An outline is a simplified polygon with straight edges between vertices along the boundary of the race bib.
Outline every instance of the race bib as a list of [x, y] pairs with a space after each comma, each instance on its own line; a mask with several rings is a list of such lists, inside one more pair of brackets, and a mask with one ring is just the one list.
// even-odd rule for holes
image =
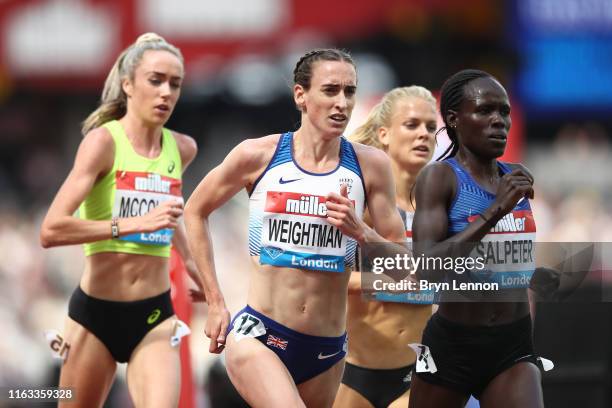
[[181, 342], [181, 338], [191, 334], [191, 331], [188, 325], [181, 320], [177, 319], [174, 324], [173, 334], [170, 339], [170, 345], [173, 347], [177, 347]]
[[434, 303], [435, 299], [435, 292], [432, 290], [422, 290], [424, 291], [399, 293], [379, 292], [374, 293], [373, 299], [377, 301], [398, 303], [417, 304], [429, 305]]
[[428, 372], [433, 374], [437, 372], [437, 368], [432, 356], [429, 347], [422, 344], [416, 343], [412, 343], [407, 345], [415, 352], [417, 356], [416, 363], [416, 372]]
[[260, 319], [246, 312], [242, 312], [234, 321], [234, 325], [232, 331], [234, 333], [234, 337], [237, 342], [247, 337], [254, 338], [264, 335], [266, 333], [266, 329], [264, 325]]
[[[181, 191], [181, 180], [159, 175], [154, 173], [121, 171], [116, 172], [116, 188], [114, 204], [112, 213], [114, 217], [122, 218], [143, 216], [165, 201], [172, 200], [183, 202]], [[170, 245], [173, 235], [173, 229], [163, 229], [158, 231], [143, 233], [136, 233], [120, 237], [119, 240], [154, 245]]]
[[43, 334], [51, 350], [51, 353], [54, 358], [66, 361], [70, 350], [70, 345], [60, 334], [57, 330], [46, 330]]
[[347, 250], [348, 238], [338, 229], [327, 222], [326, 197], [299, 193], [268, 191], [264, 207], [260, 257], [260, 263], [284, 267], [334, 272], [345, 272], [344, 261]]
[[[471, 271], [471, 277], [476, 281], [498, 283], [500, 289], [528, 288], [532, 276], [535, 269], [535, 237], [536, 227], [531, 210], [522, 210], [509, 213], [498, 222], [476, 246], [470, 255], [473, 259], [484, 258], [484, 269]], [[468, 217], [468, 221], [472, 222], [477, 216]]]

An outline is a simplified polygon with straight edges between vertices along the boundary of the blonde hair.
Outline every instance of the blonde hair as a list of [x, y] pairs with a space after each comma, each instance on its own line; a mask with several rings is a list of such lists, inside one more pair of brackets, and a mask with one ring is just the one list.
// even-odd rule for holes
[[151, 50], [162, 50], [170, 52], [174, 55], [183, 63], [183, 57], [179, 49], [169, 43], [163, 38], [155, 33], [146, 33], [139, 36], [136, 41], [122, 52], [117, 59], [106, 79], [102, 93], [100, 105], [96, 110], [91, 113], [83, 123], [82, 130], [83, 135], [109, 121], [121, 118], [126, 114], [127, 108], [127, 96], [123, 90], [122, 86], [122, 82], [126, 77], [133, 81], [135, 69], [141, 61], [145, 52]]
[[351, 141], [375, 147], [384, 150], [383, 146], [378, 137], [378, 129], [382, 127], [386, 127], [390, 126], [396, 103], [400, 100], [412, 97], [420, 98], [432, 104], [437, 111], [436, 100], [428, 89], [420, 86], [413, 85], [413, 86], [395, 88], [385, 94], [381, 100], [371, 110], [364, 124], [360, 126], [348, 137]]

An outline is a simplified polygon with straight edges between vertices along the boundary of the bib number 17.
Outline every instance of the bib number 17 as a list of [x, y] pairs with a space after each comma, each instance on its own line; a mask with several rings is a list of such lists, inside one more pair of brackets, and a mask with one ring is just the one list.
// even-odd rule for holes
[[248, 336], [255, 326], [260, 323], [260, 320], [256, 318], [251, 315], [246, 314], [242, 314], [241, 321], [239, 326], [236, 332], [245, 336]]
[[245, 337], [251, 337], [253, 338], [258, 337], [266, 333], [266, 329], [264, 325], [261, 320], [254, 316], [248, 313], [244, 312], [235, 319], [233, 331], [237, 341]]

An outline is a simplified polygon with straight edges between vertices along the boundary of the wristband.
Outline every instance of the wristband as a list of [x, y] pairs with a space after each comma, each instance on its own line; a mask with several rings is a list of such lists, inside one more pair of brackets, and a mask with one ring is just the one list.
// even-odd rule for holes
[[494, 217], [501, 211], [501, 207], [497, 207], [494, 211], [494, 215], [489, 219], [486, 218], [483, 213], [479, 213], [479, 216], [485, 221], [486, 225], [488, 225], [492, 227], [495, 225], [493, 223], [492, 225], [493, 217]]
[[491, 224], [491, 220], [486, 218], [482, 213], [479, 213], [479, 215], [485, 222], [485, 224], [490, 226]]
[[120, 238], [119, 237], [119, 232], [118, 219], [117, 217], [113, 217], [111, 220], [111, 235], [112, 239]]

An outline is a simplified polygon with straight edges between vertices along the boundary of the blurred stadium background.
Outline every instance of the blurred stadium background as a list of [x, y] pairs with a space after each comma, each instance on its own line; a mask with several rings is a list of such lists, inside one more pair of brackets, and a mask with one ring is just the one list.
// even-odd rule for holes
[[[53, 196], [69, 170], [81, 137], [80, 122], [96, 107], [104, 79], [119, 52], [143, 32], [154, 31], [181, 48], [186, 60], [186, 79], [181, 99], [167, 127], [192, 135], [198, 142], [199, 154], [185, 176], [185, 198], [208, 170], [220, 162], [232, 147], [243, 139], [298, 128], [299, 116], [291, 98], [292, 68], [299, 57], [310, 48], [332, 46], [349, 49], [358, 65], [358, 103], [348, 129], [357, 127], [374, 101], [393, 86], [419, 84], [438, 91], [445, 78], [460, 69], [471, 67], [490, 71], [508, 88], [513, 104], [513, 132], [507, 158], [525, 163], [536, 177], [535, 206], [539, 241], [612, 241], [612, 160], [612, 3], [608, 0], [333, 0], [231, 0], [0, 0], [0, 328], [0, 386], [31, 386], [56, 383], [58, 364], [51, 356], [41, 333], [47, 329], [62, 329], [70, 293], [78, 283], [84, 261], [80, 246], [42, 251], [38, 242], [38, 226]], [[535, 332], [538, 351], [558, 364], [555, 370], [543, 376], [546, 401], [548, 407], [612, 407], [612, 304], [595, 299], [589, 304], [541, 305]], [[246, 250], [246, 194], [241, 194], [213, 216], [216, 262], [230, 310], [236, 312], [245, 302], [248, 282]], [[221, 362], [209, 354], [202, 330], [206, 307], [195, 304], [191, 348], [197, 407], [242, 406], [226, 395]], [[107, 406], [129, 406], [121, 375]]]

